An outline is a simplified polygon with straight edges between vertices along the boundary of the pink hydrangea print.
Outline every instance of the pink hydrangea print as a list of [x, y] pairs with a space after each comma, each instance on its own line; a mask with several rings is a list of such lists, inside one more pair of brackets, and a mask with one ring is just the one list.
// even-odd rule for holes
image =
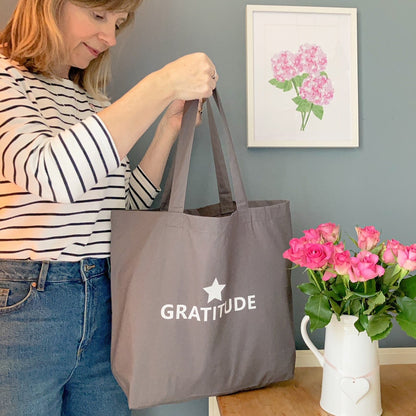
[[299, 73], [303, 73], [314, 74], [324, 71], [327, 65], [327, 56], [318, 45], [303, 44], [299, 48], [298, 52], [295, 57], [295, 64], [297, 68]]
[[325, 105], [329, 104], [332, 99], [334, 95], [334, 90], [332, 85], [331, 80], [324, 75], [317, 76], [310, 76], [304, 80], [302, 86], [299, 90], [299, 94], [302, 99], [307, 100], [311, 102], [315, 105]]
[[295, 64], [296, 55], [289, 51], [283, 51], [278, 54], [274, 55], [272, 59], [272, 67], [274, 76], [276, 80], [281, 81], [285, 81], [290, 80], [298, 74], [298, 70]]
[[271, 59], [273, 78], [268, 82], [284, 92], [290, 91], [294, 89], [296, 96], [291, 100], [297, 105], [296, 109], [301, 115], [301, 125], [300, 130], [304, 131], [309, 121], [311, 114], [314, 114], [319, 120], [323, 120], [324, 110], [323, 106], [330, 104], [334, 96], [335, 92], [333, 85], [326, 72], [325, 72], [328, 62], [327, 56], [320, 46], [306, 43], [301, 45], [296, 53], [286, 50], [276, 53]]

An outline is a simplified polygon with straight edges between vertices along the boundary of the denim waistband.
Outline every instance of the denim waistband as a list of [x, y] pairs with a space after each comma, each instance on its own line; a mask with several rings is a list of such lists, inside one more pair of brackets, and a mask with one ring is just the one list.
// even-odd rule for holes
[[93, 278], [97, 276], [110, 271], [110, 258], [86, 258], [77, 262], [55, 261], [8, 260], [0, 260], [0, 281], [4, 280], [21, 281], [38, 281], [42, 273], [45, 281], [54, 282], [60, 282], [83, 281]]

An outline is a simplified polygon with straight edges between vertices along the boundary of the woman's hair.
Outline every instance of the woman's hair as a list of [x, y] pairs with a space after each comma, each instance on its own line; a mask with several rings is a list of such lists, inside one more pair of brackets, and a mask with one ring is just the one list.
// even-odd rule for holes
[[[55, 77], [55, 66], [57, 62], [62, 62], [66, 55], [66, 48], [59, 27], [59, 18], [64, 2], [69, 1], [78, 6], [103, 9], [103, 10], [128, 12], [127, 20], [120, 26], [118, 33], [134, 20], [134, 12], [143, 0], [20, 0], [10, 20], [0, 35], [0, 44], [4, 55], [26, 67], [29, 71], [51, 77]], [[71, 67], [69, 74], [70, 79], [79, 85], [94, 97], [104, 99], [106, 87], [110, 79], [111, 73], [110, 53], [108, 49], [92, 61], [86, 69]]]

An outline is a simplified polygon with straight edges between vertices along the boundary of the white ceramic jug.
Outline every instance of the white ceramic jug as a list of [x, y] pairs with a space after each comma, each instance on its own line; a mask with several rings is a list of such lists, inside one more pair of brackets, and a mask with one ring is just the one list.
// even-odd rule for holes
[[325, 330], [325, 340], [324, 355], [322, 355], [311, 341], [307, 332], [308, 316], [304, 317], [301, 324], [301, 334], [306, 344], [316, 357], [323, 368], [323, 373], [320, 406], [327, 412], [336, 416], [378, 416], [382, 414], [380, 386], [378, 351], [378, 342], [370, 339], [366, 332], [358, 332], [354, 326], [357, 316], [342, 315], [339, 322], [335, 313]]

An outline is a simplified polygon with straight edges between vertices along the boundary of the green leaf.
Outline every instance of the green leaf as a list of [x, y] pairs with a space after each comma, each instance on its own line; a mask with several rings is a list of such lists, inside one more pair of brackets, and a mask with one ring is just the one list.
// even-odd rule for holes
[[386, 299], [383, 293], [382, 292], [378, 292], [376, 295], [368, 299], [368, 309], [364, 311], [365, 316], [366, 315], [370, 315], [374, 310], [377, 306], [384, 304], [384, 303]]
[[324, 114], [324, 110], [322, 106], [318, 105], [313, 105], [312, 107], [312, 111], [315, 116], [319, 119], [322, 120]]
[[309, 112], [311, 109], [313, 105], [312, 103], [307, 100], [303, 99], [302, 98], [297, 96], [291, 100], [294, 101], [298, 106], [296, 109], [296, 111], [303, 112]]
[[326, 76], [324, 77], [328, 78], [328, 75], [325, 71], [321, 71], [320, 74], [322, 76]]
[[369, 288], [369, 293], [365, 293], [364, 283], [363, 282], [359, 282], [357, 283], [352, 283], [351, 286], [352, 290], [351, 293], [356, 296], [354, 297], [365, 299], [365, 298], [369, 298], [375, 295], [375, 288]]
[[350, 310], [352, 315], [358, 316], [362, 306], [362, 301], [359, 299], [355, 299], [351, 302], [350, 306]]
[[410, 277], [402, 280], [400, 284], [400, 289], [404, 292], [405, 296], [415, 300], [416, 296], [416, 276], [412, 276]]
[[385, 272], [382, 278], [383, 284], [386, 285], [389, 289], [398, 278], [398, 274], [400, 274], [402, 270], [400, 266], [398, 264], [390, 266], [385, 270]]
[[337, 316], [340, 316], [342, 311], [341, 307], [340, 306], [336, 301], [331, 298], [329, 298], [329, 301], [332, 309]]
[[352, 299], [357, 298], [357, 294], [349, 289], [350, 288], [346, 288], [346, 291], [345, 300], [348, 300], [352, 298]]
[[363, 282], [364, 292], [367, 296], [373, 296], [375, 295], [377, 291], [376, 284], [376, 279], [372, 279], [365, 282]]
[[399, 324], [404, 331], [411, 337], [416, 338], [416, 301], [408, 297], [404, 297], [400, 298], [397, 298], [396, 301], [401, 311], [397, 314], [396, 319]]
[[359, 318], [356, 322], [356, 325], [355, 325], [358, 330], [358, 327], [356, 326], [361, 326], [362, 330], [360, 332], [367, 329], [369, 320], [367, 315], [366, 315], [362, 313], [359, 314]]
[[330, 289], [331, 290], [324, 290], [324, 294], [329, 298], [327, 299], [332, 299], [337, 302], [339, 302], [343, 300], [343, 297], [338, 295], [336, 292]]
[[309, 269], [307, 269], [306, 268], [309, 279], [310, 282], [312, 283], [321, 290], [325, 287], [324, 286], [322, 279], [319, 274], [315, 272], [316, 271]]
[[383, 276], [382, 277], [383, 284], [384, 284], [389, 287], [394, 281], [396, 278], [396, 274], [399, 273], [401, 268], [396, 264], [397, 265], [387, 267]]
[[359, 332], [363, 332], [365, 329], [362, 325], [360, 321], [358, 319], [354, 324], [354, 326], [357, 330]]
[[384, 248], [385, 247], [381, 244], [378, 245], [371, 250], [369, 251], [374, 254], [375, 254], [380, 257], [380, 254], [381, 252]]
[[333, 291], [338, 297], [343, 298], [345, 297], [346, 293], [346, 288], [342, 280], [337, 278], [336, 282], [332, 285], [332, 289]]
[[305, 306], [305, 312], [310, 318], [310, 324], [311, 332], [319, 328], [323, 328], [329, 323], [332, 316], [332, 311], [329, 304], [328, 299], [323, 294], [311, 296]]
[[376, 314], [378, 315], [373, 315], [371, 319], [369, 319], [367, 330], [368, 335], [373, 339], [383, 333], [387, 330], [391, 324], [391, 319], [392, 319], [391, 315], [385, 314]]
[[269, 83], [272, 85], [280, 89], [281, 89], [285, 92], [289, 91], [292, 89], [292, 85], [291, 81], [279, 81], [274, 78], [269, 81]]
[[300, 88], [302, 86], [304, 79], [305, 79], [310, 75], [306, 73], [302, 74], [304, 75], [299, 75], [293, 78], [293, 81], [296, 86], [296, 87]]
[[318, 295], [320, 292], [319, 288], [317, 288], [315, 284], [311, 283], [303, 283], [305, 284], [298, 285], [297, 288], [298, 288], [304, 293], [307, 295]]
[[380, 306], [376, 308], [376, 310], [377, 312], [372, 315], [379, 315], [386, 314], [390, 311], [396, 312], [396, 309], [390, 305], [380, 305]]
[[365, 315], [360, 311], [357, 319], [354, 324], [355, 328], [360, 332], [366, 331], [366, 330], [368, 326], [368, 316]]
[[393, 327], [393, 323], [392, 325], [391, 321], [387, 329], [384, 331], [378, 334], [371, 337], [370, 337], [372, 341], [377, 341], [383, 339], [387, 337], [391, 331]]

